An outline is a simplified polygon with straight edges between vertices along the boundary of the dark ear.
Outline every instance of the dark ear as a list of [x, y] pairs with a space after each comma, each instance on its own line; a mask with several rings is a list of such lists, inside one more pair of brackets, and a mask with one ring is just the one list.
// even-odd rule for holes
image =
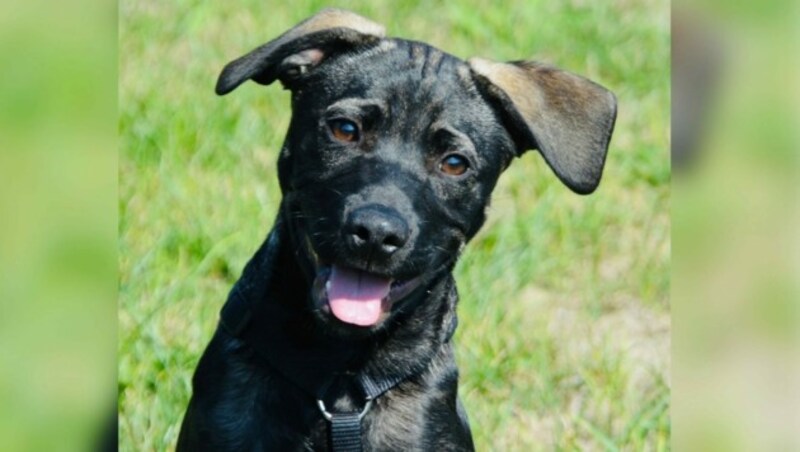
[[593, 192], [599, 183], [616, 116], [616, 98], [610, 91], [582, 77], [536, 62], [521, 62], [499, 63], [473, 57], [469, 63], [479, 83], [494, 103], [499, 106], [509, 129], [517, 142], [519, 154], [530, 149], [538, 149], [560, 180], [576, 193], [585, 194]]
[[384, 27], [348, 11], [333, 9], [325, 9], [295, 26], [277, 38], [259, 47], [226, 65], [219, 77], [216, 87], [216, 94], [223, 95], [229, 93], [246, 80], [250, 79], [267, 86], [283, 74], [294, 75], [301, 74], [317, 65], [332, 53], [344, 51], [360, 46], [374, 44], [384, 36]]

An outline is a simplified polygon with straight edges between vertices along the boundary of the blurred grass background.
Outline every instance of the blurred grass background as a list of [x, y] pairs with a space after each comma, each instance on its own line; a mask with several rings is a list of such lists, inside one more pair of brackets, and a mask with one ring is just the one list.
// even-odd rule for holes
[[[97, 440], [114, 411], [117, 298], [116, 214], [117, 197], [116, 110], [115, 5], [60, 5], [58, 15], [42, 14], [53, 9], [51, 4], [36, 0], [23, 3], [0, 0], [0, 185], [0, 404], [0, 451], [53, 450], [88, 450]], [[108, 37], [98, 40], [98, 32]]]
[[[676, 170], [673, 180], [673, 317], [675, 321], [673, 351], [673, 443], [677, 450], [731, 451], [800, 450], [800, 240], [800, 200], [798, 154], [800, 139], [800, 3], [787, 0], [761, 2], [683, 1], [673, 3], [673, 91], [682, 94], [673, 100], [673, 133], [680, 133], [679, 116], [700, 108], [707, 112], [694, 126], [698, 141], [685, 151], [689, 165]], [[706, 74], [711, 74], [711, 84], [698, 88]]]
[[498, 60], [539, 59], [586, 76], [615, 91], [619, 101], [619, 115], [601, 186], [593, 196], [579, 197], [561, 185], [537, 154], [531, 152], [515, 162], [499, 182], [487, 225], [469, 246], [456, 272], [461, 298], [456, 346], [461, 373], [460, 392], [469, 414], [478, 450], [659, 450], [668, 448], [670, 434], [669, 403], [670, 175], [669, 152], [670, 63], [669, 4], [666, 0], [598, 2], [575, 1], [555, 2], [513, 0], [490, 5], [476, 0], [375, 2], [302, 0], [291, 3], [126, 0], [119, 4], [119, 370], [118, 391], [120, 450], [163, 450], [173, 448], [188, 399], [192, 372], [216, 325], [219, 310], [234, 281], [271, 226], [279, 200], [275, 163], [290, 115], [288, 93], [275, 86], [265, 88], [249, 82], [224, 100], [212, 94], [216, 77], [225, 63], [274, 37], [324, 6], [346, 7], [387, 26], [388, 35], [425, 41], [463, 58], [481, 56]]

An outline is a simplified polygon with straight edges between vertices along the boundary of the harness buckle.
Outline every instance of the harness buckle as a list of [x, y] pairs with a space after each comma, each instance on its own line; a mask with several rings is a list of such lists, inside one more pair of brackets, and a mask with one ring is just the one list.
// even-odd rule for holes
[[[336, 413], [331, 413], [327, 411], [324, 402], [320, 399], [317, 400], [317, 405], [321, 413], [326, 420], [331, 421]], [[358, 415], [358, 421], [362, 420], [371, 407], [374, 399], [367, 398], [364, 407]]]

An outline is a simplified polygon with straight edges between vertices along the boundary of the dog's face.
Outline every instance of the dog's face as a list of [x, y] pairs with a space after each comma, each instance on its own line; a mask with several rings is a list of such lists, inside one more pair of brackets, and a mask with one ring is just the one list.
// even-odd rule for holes
[[426, 45], [402, 40], [386, 40], [369, 51], [333, 58], [313, 71], [284, 78], [284, 83], [293, 90], [293, 117], [279, 165], [282, 187], [294, 237], [312, 258], [317, 288], [313, 297], [319, 316], [362, 327], [372, 327], [381, 323], [413, 289], [424, 286], [424, 280], [449, 269], [465, 242], [473, 236], [483, 222], [485, 208], [498, 176], [515, 155], [513, 140], [476, 88], [467, 64]]
[[[223, 95], [248, 78], [267, 85], [278, 78], [292, 93], [292, 120], [279, 161], [279, 178], [284, 195], [283, 212], [302, 266], [311, 280], [310, 306], [317, 319], [338, 335], [362, 335], [378, 329], [394, 314], [424, 297], [426, 283], [450, 270], [461, 250], [483, 223], [489, 198], [499, 176], [515, 156], [530, 148], [539, 148], [558, 176], [575, 191], [588, 193], [598, 184], [615, 115], [613, 96], [599, 86], [570, 74], [532, 63], [499, 64], [482, 60], [464, 61], [421, 43], [397, 39], [382, 39], [382, 28], [351, 13], [328, 9], [226, 67], [216, 89]], [[572, 154], [559, 154], [558, 147], [573, 147]]]

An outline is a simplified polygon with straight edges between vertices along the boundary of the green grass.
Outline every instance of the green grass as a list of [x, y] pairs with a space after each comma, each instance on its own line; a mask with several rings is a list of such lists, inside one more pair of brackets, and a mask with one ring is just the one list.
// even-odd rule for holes
[[[594, 79], [618, 94], [619, 114], [602, 184], [594, 195], [581, 198], [562, 186], [535, 152], [518, 159], [500, 180], [486, 226], [470, 245], [457, 268], [460, 326], [455, 339], [461, 374], [460, 392], [469, 414], [478, 450], [659, 450], [669, 448], [669, 178], [669, 3], [665, 0], [582, 2], [508, 1], [490, 5], [477, 0], [404, 2], [341, 2], [334, 5], [349, 8], [386, 25], [389, 34], [429, 42], [463, 58], [476, 55], [502, 60], [528, 58], [546, 61]], [[119, 383], [120, 447], [123, 451], [173, 449], [190, 391], [191, 374], [213, 330], [228, 290], [271, 226], [279, 198], [275, 162], [289, 118], [288, 94], [277, 86], [265, 88], [249, 82], [225, 99], [212, 94], [217, 75], [225, 63], [275, 36], [328, 3], [308, 0], [289, 2], [123, 1], [120, 5], [120, 274]]]

